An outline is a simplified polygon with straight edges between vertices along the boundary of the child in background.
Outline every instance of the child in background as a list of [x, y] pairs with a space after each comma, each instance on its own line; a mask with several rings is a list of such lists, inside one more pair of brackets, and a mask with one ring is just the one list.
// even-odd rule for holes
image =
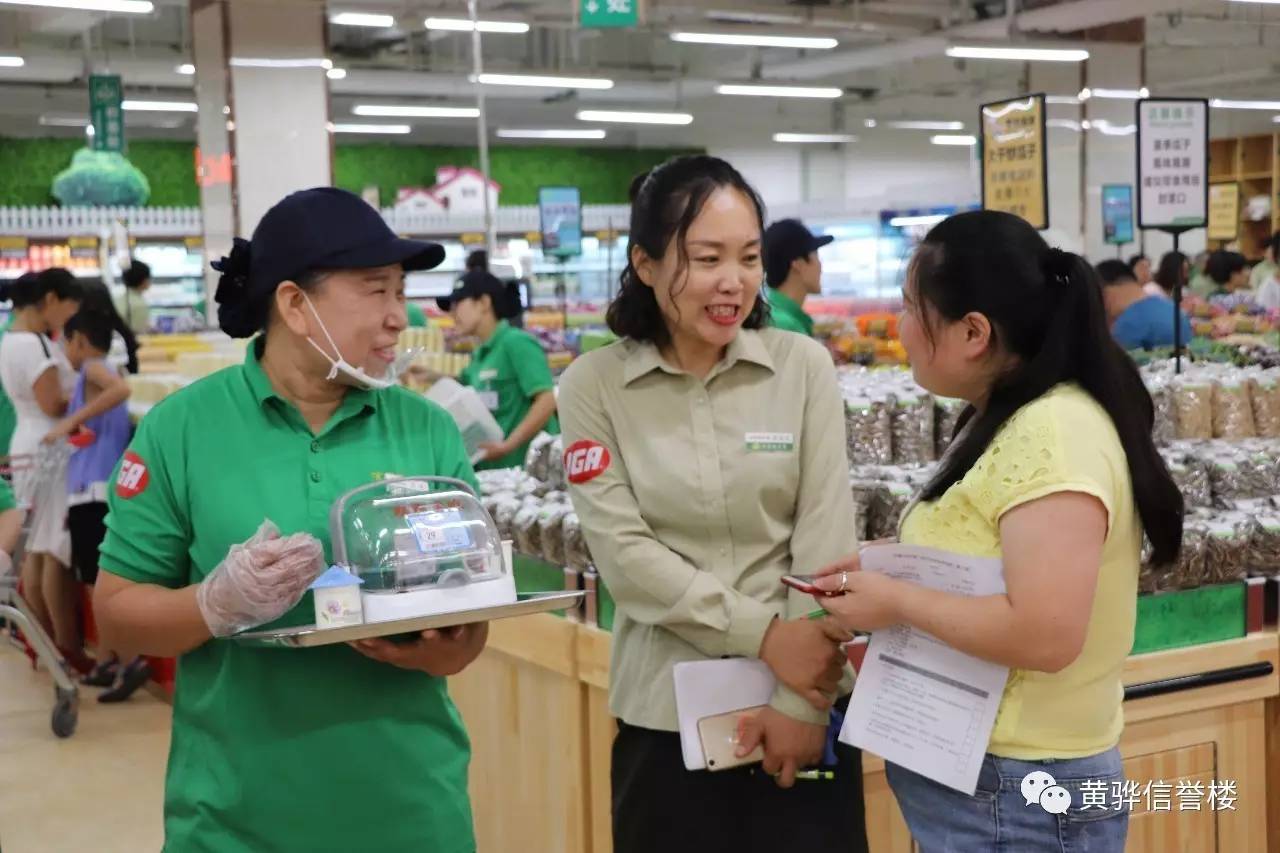
[[[45, 438], [46, 443], [70, 439], [80, 447], [69, 460], [67, 479], [69, 495], [67, 523], [72, 545], [72, 565], [80, 582], [92, 586], [97, 580], [99, 548], [105, 536], [108, 482], [129, 441], [131, 432], [126, 403], [131, 391], [127, 383], [106, 361], [112, 342], [113, 318], [103, 310], [85, 307], [72, 317], [65, 326], [65, 352], [78, 377], [67, 414]], [[99, 695], [99, 702], [117, 702], [125, 700], [150, 677], [149, 666], [143, 657], [135, 657], [122, 666], [116, 650], [103, 649], [99, 663], [83, 681], [87, 685], [111, 688]]]

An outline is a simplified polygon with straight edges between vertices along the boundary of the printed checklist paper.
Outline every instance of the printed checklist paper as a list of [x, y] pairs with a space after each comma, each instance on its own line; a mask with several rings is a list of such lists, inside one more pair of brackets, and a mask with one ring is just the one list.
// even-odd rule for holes
[[[902, 625], [873, 633], [840, 733], [840, 740], [964, 793], [973, 794], [1007, 679], [1009, 669], [965, 654], [912, 627]], [[969, 557], [928, 548], [899, 545], [871, 546], [861, 551], [862, 570], [881, 573], [933, 589], [970, 596], [1001, 594], [1005, 591], [1001, 560]]]

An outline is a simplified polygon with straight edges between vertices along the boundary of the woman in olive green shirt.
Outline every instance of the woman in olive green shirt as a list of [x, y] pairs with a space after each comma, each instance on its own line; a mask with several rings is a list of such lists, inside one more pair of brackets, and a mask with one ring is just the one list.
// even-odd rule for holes
[[267, 851], [348, 851], [473, 853], [475, 846], [467, 787], [469, 740], [443, 681], [475, 660], [488, 636], [484, 625], [427, 633], [406, 645], [377, 640], [285, 651], [244, 646], [223, 638], [252, 626], [295, 626], [313, 621], [306, 589], [330, 560], [328, 516], [335, 498], [386, 473], [447, 476], [475, 483], [459, 433], [448, 413], [386, 379], [405, 320], [404, 271], [433, 268], [444, 257], [440, 246], [398, 239], [360, 197], [330, 187], [295, 192], [264, 214], [251, 244], [238, 239], [230, 256], [219, 261], [219, 325], [235, 338], [258, 335], [247, 348], [244, 364], [214, 374], [170, 396], [149, 413], [116, 472], [94, 604], [104, 641], [110, 647], [179, 658], [172, 741], [165, 791], [165, 850], [175, 853], [263, 853]]
[[[760, 256], [763, 205], [743, 177], [724, 160], [699, 155], [669, 160], [634, 185], [627, 269], [606, 318], [621, 341], [582, 356], [565, 372], [561, 390], [567, 480], [595, 563], [616, 603], [610, 675], [610, 708], [620, 721], [612, 762], [614, 853], [744, 853], [748, 851], [866, 850], [858, 752], [829, 740], [832, 701], [849, 690], [838, 643], [850, 637], [825, 619], [805, 619], [813, 601], [781, 584], [783, 575], [818, 571], [830, 555], [857, 548], [845, 445], [844, 408], [832, 362], [821, 345], [801, 335], [763, 327], [768, 312], [760, 291], [764, 276]], [[756, 717], [764, 751], [763, 770], [687, 771], [682, 757], [673, 673], [676, 664], [730, 656], [759, 659], [775, 677], [773, 696]], [[821, 762], [835, 775], [829, 781], [796, 783], [796, 771]]]
[[554, 382], [546, 355], [537, 340], [524, 330], [514, 328], [506, 321], [520, 310], [500, 280], [484, 270], [473, 270], [463, 276], [450, 296], [436, 300], [442, 309], [451, 313], [459, 332], [477, 337], [481, 342], [460, 379], [461, 383], [477, 391], [503, 431], [504, 440], [480, 445], [485, 457], [476, 467], [480, 470], [523, 466], [530, 441], [542, 430], [558, 435]]

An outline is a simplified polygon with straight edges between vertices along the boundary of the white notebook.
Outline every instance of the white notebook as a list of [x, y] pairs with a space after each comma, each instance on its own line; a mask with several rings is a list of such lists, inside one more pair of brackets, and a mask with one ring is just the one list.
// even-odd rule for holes
[[698, 721], [707, 717], [767, 704], [773, 696], [776, 682], [769, 667], [759, 659], [729, 658], [675, 664], [673, 671], [679, 728], [684, 762], [687, 770], [705, 770], [706, 763], [698, 731]]

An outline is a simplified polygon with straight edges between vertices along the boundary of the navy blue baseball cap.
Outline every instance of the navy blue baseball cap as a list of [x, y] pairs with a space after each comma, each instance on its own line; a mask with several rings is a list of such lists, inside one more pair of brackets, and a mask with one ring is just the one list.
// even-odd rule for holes
[[266, 302], [282, 281], [293, 280], [310, 271], [330, 269], [362, 269], [400, 264], [406, 272], [432, 269], [444, 261], [445, 251], [439, 244], [400, 238], [388, 227], [381, 214], [359, 196], [335, 187], [317, 187], [292, 193], [270, 208], [259, 222], [250, 241], [236, 238], [231, 254], [211, 264], [222, 275], [215, 298], [219, 305], [219, 325], [232, 337], [247, 337], [257, 332], [264, 324]]
[[821, 247], [833, 242], [834, 237], [829, 235], [820, 236], [814, 235], [799, 219], [784, 219], [773, 222], [766, 230], [763, 239], [763, 256], [767, 282], [771, 286], [776, 287], [782, 285], [786, 279], [793, 261], [807, 256]]
[[449, 312], [458, 300], [479, 298], [484, 295], [490, 296], [496, 313], [500, 318], [509, 314], [507, 286], [495, 276], [485, 270], [472, 270], [458, 279], [452, 292], [448, 297], [436, 297], [436, 303], [442, 311]]

